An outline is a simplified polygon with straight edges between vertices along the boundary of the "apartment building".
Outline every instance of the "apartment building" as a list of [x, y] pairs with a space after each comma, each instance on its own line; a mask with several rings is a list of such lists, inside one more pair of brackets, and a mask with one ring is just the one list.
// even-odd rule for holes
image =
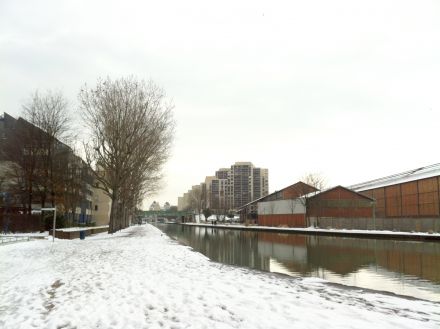
[[14, 207], [18, 212], [30, 215], [36, 209], [55, 204], [63, 214], [68, 224], [85, 223], [93, 222], [92, 214], [93, 180], [93, 171], [81, 158], [74, 154], [71, 148], [57, 139], [53, 139], [43, 130], [22, 118], [16, 119], [4, 112], [0, 117], [0, 159], [1, 167], [5, 169], [0, 172], [0, 181], [3, 181], [0, 192], [7, 193], [10, 207]]
[[186, 208], [191, 208], [191, 200], [195, 199], [196, 203], [201, 198], [202, 208], [208, 208], [222, 212], [238, 209], [243, 205], [268, 194], [269, 187], [268, 178], [268, 169], [258, 168], [254, 166], [251, 162], [237, 162], [229, 168], [221, 168], [215, 172], [215, 176], [207, 176], [204, 182], [194, 187], [178, 199], [179, 210], [183, 210]]

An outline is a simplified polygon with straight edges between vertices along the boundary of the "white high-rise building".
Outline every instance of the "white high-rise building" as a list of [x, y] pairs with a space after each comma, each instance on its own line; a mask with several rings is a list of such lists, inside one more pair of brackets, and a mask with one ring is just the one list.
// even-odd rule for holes
[[[222, 168], [216, 171], [215, 176], [210, 176], [206, 177], [205, 182], [199, 185], [202, 190], [203, 199], [203, 208], [208, 208], [222, 212], [226, 212], [230, 210], [238, 209], [243, 205], [268, 194], [269, 190], [268, 175], [268, 169], [259, 168], [255, 167], [251, 162], [237, 162], [229, 168]], [[190, 207], [191, 201], [187, 194], [191, 194], [192, 190], [178, 198], [179, 210], [183, 210], [186, 207]]]

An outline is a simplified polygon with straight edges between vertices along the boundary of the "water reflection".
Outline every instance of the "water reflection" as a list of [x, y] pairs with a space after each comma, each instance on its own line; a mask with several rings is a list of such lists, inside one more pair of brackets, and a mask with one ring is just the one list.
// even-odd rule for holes
[[293, 276], [310, 276], [319, 277], [334, 282], [366, 288], [386, 291], [440, 302], [440, 243], [432, 242], [416, 242], [303, 235], [299, 235], [218, 229], [213, 227], [193, 227], [178, 225], [157, 224], [159, 228], [172, 237], [202, 253], [214, 261], [229, 264], [248, 267], [266, 271], [283, 273]]

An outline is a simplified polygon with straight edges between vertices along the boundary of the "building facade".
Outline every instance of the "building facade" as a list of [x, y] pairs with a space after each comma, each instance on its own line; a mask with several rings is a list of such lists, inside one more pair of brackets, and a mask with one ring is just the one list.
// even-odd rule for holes
[[376, 179], [351, 186], [350, 188], [375, 200], [375, 216], [378, 228], [390, 230], [411, 231], [431, 231], [440, 232], [440, 163]]
[[209, 208], [217, 213], [227, 213], [238, 209], [245, 204], [268, 194], [269, 186], [269, 178], [268, 169], [258, 168], [254, 166], [251, 162], [237, 162], [229, 168], [221, 168], [216, 171], [214, 176], [207, 176], [204, 182], [195, 186], [182, 196], [178, 198], [178, 209], [183, 210], [190, 208]]
[[337, 186], [323, 191], [319, 191], [314, 187], [302, 182], [298, 182], [294, 184], [252, 202], [244, 206], [240, 210], [240, 214], [247, 223], [255, 223], [261, 226], [302, 227], [312, 226], [317, 227], [354, 228], [363, 228], [365, 229], [374, 227], [373, 213], [374, 208], [373, 199], [361, 194], [341, 186]]
[[300, 227], [306, 227], [306, 201], [303, 196], [317, 191], [317, 189], [309, 185], [302, 182], [298, 182], [296, 183], [255, 200], [245, 205], [240, 208], [240, 216], [245, 222], [252, 223], [256, 223], [263, 226], [277, 226]]
[[59, 213], [63, 214], [67, 225], [74, 225], [80, 223], [92, 223], [92, 196], [93, 174], [92, 170], [81, 158], [77, 156], [69, 146], [50, 136], [44, 131], [22, 118], [16, 119], [6, 113], [0, 117], [0, 161], [3, 167], [9, 169], [0, 171], [1, 189], [7, 189], [0, 192], [8, 194], [9, 206], [18, 209], [19, 213], [29, 215], [44, 207], [56, 206]]
[[111, 203], [112, 205], [111, 199], [103, 190], [98, 187], [100, 183], [96, 183], [93, 189], [92, 217], [96, 226], [110, 225], [109, 224], [111, 208]]

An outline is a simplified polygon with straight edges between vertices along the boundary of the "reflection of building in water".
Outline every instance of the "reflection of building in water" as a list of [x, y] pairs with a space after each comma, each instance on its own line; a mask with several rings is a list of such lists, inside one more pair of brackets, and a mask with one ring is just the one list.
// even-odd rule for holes
[[294, 262], [300, 264], [307, 264], [307, 247], [292, 246], [284, 244], [272, 243], [262, 241], [258, 241], [258, 250], [260, 254], [267, 257], [271, 257], [275, 258], [280, 261]]
[[[307, 247], [306, 240], [307, 236], [284, 234], [276, 234], [265, 232], [260, 232], [258, 235], [259, 238], [258, 247], [259, 252], [265, 257], [274, 258], [270, 260], [270, 271], [285, 273], [286, 271], [280, 269], [280, 264], [286, 267], [289, 272], [305, 273], [309, 272], [307, 256]], [[274, 259], [282, 264], [275, 263], [273, 259]], [[274, 265], [277, 269], [273, 270]]]
[[209, 257], [211, 260], [228, 264], [238, 265], [262, 270], [269, 271], [269, 259], [258, 252], [258, 233], [256, 232], [218, 229], [214, 227], [194, 227], [180, 226], [174, 225], [181, 229], [183, 234], [184, 243], [191, 246], [195, 250], [200, 252]]
[[391, 271], [403, 273], [432, 281], [440, 284], [440, 244], [436, 243], [415, 243], [399, 241], [377, 241], [378, 245], [383, 244], [383, 246], [378, 247], [386, 250], [380, 250], [380, 252], [376, 252], [376, 263], [381, 266]]
[[339, 275], [348, 275], [368, 266], [381, 267], [389, 271], [417, 277], [435, 282], [440, 283], [440, 243], [426, 243], [385, 240], [361, 239], [333, 237], [279, 234], [260, 232], [258, 248], [261, 253], [269, 258], [271, 250], [271, 256], [292, 272], [307, 274], [323, 268]]
[[309, 248], [309, 258], [308, 260], [311, 267], [316, 268], [324, 268], [340, 275], [346, 275], [355, 272], [361, 268], [375, 263], [375, 256], [374, 249], [362, 248], [362, 241], [351, 241], [348, 243], [342, 238], [324, 237], [329, 239], [319, 240], [319, 243]]
[[382, 272], [381, 277], [395, 277], [396, 273], [428, 280], [434, 283], [440, 284], [440, 243], [364, 239], [286, 234], [218, 229], [213, 227], [192, 227], [176, 225], [164, 225], [165, 232], [171, 236], [176, 237], [185, 244], [191, 246], [194, 250], [202, 253], [214, 261], [268, 271], [272, 271], [274, 266], [283, 267], [287, 272], [316, 276], [319, 271], [328, 271], [328, 275], [344, 277], [369, 269], [370, 273], [382, 269], [389, 273]]

